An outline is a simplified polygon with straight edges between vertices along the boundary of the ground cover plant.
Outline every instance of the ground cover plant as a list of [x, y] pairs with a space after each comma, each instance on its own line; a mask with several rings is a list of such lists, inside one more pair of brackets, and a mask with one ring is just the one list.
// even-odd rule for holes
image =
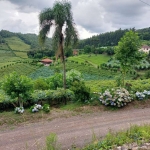
[[90, 144], [81, 149], [84, 150], [91, 150], [95, 149], [96, 150], [101, 149], [99, 150], [106, 149], [104, 150], [114, 149], [118, 146], [123, 146], [123, 144], [127, 144], [127, 145], [131, 143], [135, 143], [140, 146], [140, 145], [144, 143], [149, 142], [150, 136], [150, 126], [148, 125], [138, 126], [134, 125], [136, 126], [132, 126], [126, 131], [122, 131], [115, 133], [111, 133], [113, 132], [108, 133], [102, 140], [96, 139]]

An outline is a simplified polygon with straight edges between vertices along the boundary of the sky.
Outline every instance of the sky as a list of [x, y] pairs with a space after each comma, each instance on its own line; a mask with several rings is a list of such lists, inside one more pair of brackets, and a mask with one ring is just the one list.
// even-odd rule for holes
[[[123, 29], [131, 28], [135, 27], [135, 29], [139, 29], [147, 27], [150, 27], [150, 0], [70, 0], [72, 7], [73, 16], [76, 27], [79, 34], [79, 38], [82, 39], [88, 38], [92, 36], [107, 32], [114, 31], [120, 28]], [[0, 30], [8, 30], [12, 32], [31, 33], [39, 34], [39, 26], [38, 15], [44, 8], [53, 7], [54, 0], [0, 0]], [[49, 38], [52, 34], [51, 32]]]

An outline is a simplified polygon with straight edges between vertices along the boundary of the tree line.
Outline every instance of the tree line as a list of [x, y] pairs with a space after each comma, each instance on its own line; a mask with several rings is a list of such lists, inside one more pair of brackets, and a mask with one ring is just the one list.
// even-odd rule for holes
[[118, 30], [105, 33], [104, 33], [97, 35], [91, 37], [83, 40], [80, 40], [79, 44], [78, 45], [78, 49], [82, 49], [87, 45], [93, 46], [92, 45], [95, 47], [112, 46], [116, 46], [121, 38], [125, 35], [125, 33], [131, 30], [136, 31], [138, 33], [140, 40], [150, 40], [150, 27], [147, 28], [135, 30], [135, 28], [127, 29], [122, 30], [121, 28]]

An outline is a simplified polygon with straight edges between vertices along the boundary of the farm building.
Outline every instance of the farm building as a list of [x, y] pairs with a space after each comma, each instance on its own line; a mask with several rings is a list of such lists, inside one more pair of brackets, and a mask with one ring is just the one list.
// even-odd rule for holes
[[141, 51], [146, 52], [144, 53], [149, 53], [150, 49], [150, 46], [146, 45], [143, 45], [140, 50]]
[[47, 58], [40, 61], [40, 62], [46, 66], [48, 66], [54, 61], [52, 60]]
[[76, 49], [73, 50], [73, 55], [78, 55], [78, 50]]

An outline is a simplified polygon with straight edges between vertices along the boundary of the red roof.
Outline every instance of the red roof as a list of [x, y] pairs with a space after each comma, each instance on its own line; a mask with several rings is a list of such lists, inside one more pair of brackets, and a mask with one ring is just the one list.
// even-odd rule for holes
[[149, 50], [150, 46], [144, 45], [143, 44], [142, 48], [147, 49], [148, 48]]
[[54, 61], [52, 60], [47, 58], [42, 60], [41, 61], [41, 62], [50, 63]]

